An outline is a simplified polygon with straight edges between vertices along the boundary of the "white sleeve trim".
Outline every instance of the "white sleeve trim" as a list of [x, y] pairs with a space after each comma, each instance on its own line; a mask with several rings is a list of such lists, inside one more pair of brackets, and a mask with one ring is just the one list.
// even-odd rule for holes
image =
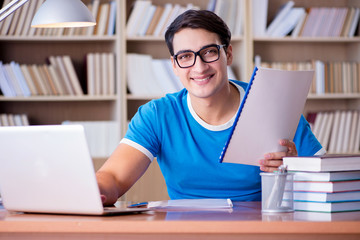
[[322, 155], [326, 154], [326, 150], [323, 148], [322, 147], [319, 151], [314, 154], [315, 155]]
[[136, 149], [143, 153], [144, 154], [149, 158], [151, 162], [153, 161], [154, 157], [151, 152], [139, 144], [131, 140], [124, 138], [119, 142], [122, 143], [123, 143], [135, 148]]

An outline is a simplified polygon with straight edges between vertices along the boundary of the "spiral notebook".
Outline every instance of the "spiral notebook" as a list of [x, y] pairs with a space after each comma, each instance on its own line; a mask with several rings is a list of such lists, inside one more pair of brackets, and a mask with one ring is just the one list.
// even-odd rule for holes
[[277, 152], [285, 150], [284, 147], [279, 145], [279, 139], [293, 139], [302, 113], [314, 74], [313, 70], [299, 71], [290, 71], [256, 67], [253, 73], [244, 97], [232, 128], [231, 132], [220, 156], [220, 162], [237, 163], [251, 165], [259, 165], [258, 160], [263, 159], [264, 154], [271, 152]]

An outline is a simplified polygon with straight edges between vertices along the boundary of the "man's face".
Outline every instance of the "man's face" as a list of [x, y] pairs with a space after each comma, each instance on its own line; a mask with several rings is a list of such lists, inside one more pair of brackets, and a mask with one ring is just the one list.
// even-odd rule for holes
[[[227, 65], [232, 64], [232, 47], [229, 45], [226, 52], [224, 48], [220, 48], [220, 56], [218, 60], [210, 63], [206, 63], [201, 60], [199, 56], [196, 57], [196, 62], [192, 67], [186, 68], [180, 68], [173, 57], [171, 58], [174, 72], [180, 79], [182, 83], [192, 97], [203, 98], [208, 98], [214, 96], [223, 90], [228, 81], [227, 72]], [[196, 52], [203, 48], [205, 46], [213, 44], [221, 45], [222, 44], [217, 34], [201, 29], [196, 29], [186, 28], [181, 30], [174, 35], [173, 44], [175, 55], [181, 51], [188, 50]]]

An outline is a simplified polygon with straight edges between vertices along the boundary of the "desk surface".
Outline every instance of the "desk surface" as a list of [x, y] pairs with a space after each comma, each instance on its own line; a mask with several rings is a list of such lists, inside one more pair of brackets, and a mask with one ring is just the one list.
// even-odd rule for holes
[[156, 239], [219, 239], [236, 239], [240, 236], [244, 239], [288, 239], [325, 239], [337, 239], [341, 236], [341, 240], [348, 239], [360, 239], [360, 212], [325, 214], [300, 212], [273, 214], [262, 214], [260, 202], [236, 202], [233, 210], [201, 211], [154, 211], [138, 214], [105, 217], [58, 215], [10, 213], [4, 210], [0, 210], [0, 238], [19, 239], [26, 237], [26, 239], [44, 239], [64, 237], [76, 239], [97, 239], [105, 236], [109, 239]]

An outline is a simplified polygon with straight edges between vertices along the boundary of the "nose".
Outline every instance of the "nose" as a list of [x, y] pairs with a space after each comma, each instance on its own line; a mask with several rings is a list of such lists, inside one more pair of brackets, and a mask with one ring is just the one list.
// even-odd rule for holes
[[196, 58], [195, 63], [192, 67], [192, 69], [197, 71], [201, 72], [205, 70], [209, 67], [207, 62], [206, 64], [201, 58], [200, 55], [197, 55]]

